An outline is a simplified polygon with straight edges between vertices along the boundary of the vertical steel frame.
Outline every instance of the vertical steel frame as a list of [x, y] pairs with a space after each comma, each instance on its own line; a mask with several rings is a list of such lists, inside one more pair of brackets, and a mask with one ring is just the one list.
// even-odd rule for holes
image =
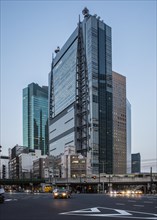
[[80, 21], [79, 20], [78, 27], [78, 41], [77, 50], [76, 71], [76, 93], [75, 114], [75, 139], [76, 151], [77, 153], [81, 153], [83, 156], [87, 156], [87, 152], [89, 148], [89, 99], [89, 95], [88, 76], [87, 65], [85, 49], [83, 39], [83, 34], [82, 25]]

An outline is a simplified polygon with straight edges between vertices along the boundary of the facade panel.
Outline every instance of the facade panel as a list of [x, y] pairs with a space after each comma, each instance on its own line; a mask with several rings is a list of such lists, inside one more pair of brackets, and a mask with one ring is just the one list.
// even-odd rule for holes
[[72, 103], [75, 101], [75, 84], [76, 80], [75, 76], [76, 68], [76, 49], [77, 43], [75, 40], [71, 46], [56, 64], [53, 69], [54, 92], [55, 101], [54, 102], [54, 108], [55, 116], [58, 114]]
[[70, 106], [70, 108], [65, 109], [65, 114], [62, 113], [62, 117], [58, 117], [58, 120], [52, 120], [52, 123], [49, 128], [49, 136], [50, 142], [49, 140], [50, 148], [50, 155], [52, 154], [56, 156], [57, 155], [62, 154], [64, 151], [64, 147], [66, 147], [68, 145], [74, 146], [74, 107], [72, 106]]

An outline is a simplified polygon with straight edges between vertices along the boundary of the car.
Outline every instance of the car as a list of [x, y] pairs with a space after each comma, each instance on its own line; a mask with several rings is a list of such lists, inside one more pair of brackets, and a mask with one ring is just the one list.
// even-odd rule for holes
[[5, 200], [4, 194], [5, 192], [3, 188], [1, 186], [0, 191], [0, 203], [4, 203], [4, 198]]
[[141, 194], [139, 195], [143, 194], [142, 190], [135, 190], [136, 191], [133, 193], [137, 194]]
[[57, 189], [53, 191], [53, 197], [54, 199], [61, 198], [71, 198], [71, 194], [69, 190], [63, 189]]
[[27, 190], [24, 190], [24, 192], [29, 193], [33, 192], [29, 189], [25, 189]]

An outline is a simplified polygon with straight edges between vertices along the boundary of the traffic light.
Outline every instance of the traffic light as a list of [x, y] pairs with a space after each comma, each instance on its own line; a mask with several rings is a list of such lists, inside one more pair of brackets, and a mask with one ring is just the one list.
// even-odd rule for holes
[[6, 166], [4, 164], [2, 167], [2, 179], [5, 179], [6, 177]]
[[96, 179], [96, 176], [92, 176], [93, 179]]

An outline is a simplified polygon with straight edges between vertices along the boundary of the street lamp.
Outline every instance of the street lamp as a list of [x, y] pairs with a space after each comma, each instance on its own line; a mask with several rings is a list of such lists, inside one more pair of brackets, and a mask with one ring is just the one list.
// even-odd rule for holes
[[[107, 165], [111, 162], [106, 162], [102, 161], [104, 162], [99, 163], [99, 188], [98, 189], [100, 193], [100, 181], [101, 183], [100, 177], [101, 179], [100, 174], [100, 165], [103, 165], [102, 169], [103, 167], [103, 171], [102, 171], [104, 175], [105, 171], [105, 165]], [[108, 182], [109, 192], [110, 190], [110, 184], [111, 186], [110, 179], [110, 173], [109, 176], [109, 184]], [[103, 193], [104, 191], [104, 176], [103, 178]], [[106, 169], [106, 171], [107, 171], [107, 170]], [[106, 173], [107, 175], [107, 172]]]
[[2, 146], [0, 144], [0, 180], [2, 177], [2, 172], [1, 159]]
[[[56, 183], [54, 172], [55, 173], [54, 171], [55, 171], [55, 156], [54, 155], [51, 155], [52, 156], [52, 171], [50, 171], [50, 169], [49, 169], [49, 175], [50, 175], [51, 182], [53, 186], [53, 182], [52, 182], [52, 175], [54, 180], [55, 180], [55, 183]], [[49, 151], [51, 152], [56, 150], [56, 148], [54, 148]], [[51, 173], [50, 173], [51, 172]]]

